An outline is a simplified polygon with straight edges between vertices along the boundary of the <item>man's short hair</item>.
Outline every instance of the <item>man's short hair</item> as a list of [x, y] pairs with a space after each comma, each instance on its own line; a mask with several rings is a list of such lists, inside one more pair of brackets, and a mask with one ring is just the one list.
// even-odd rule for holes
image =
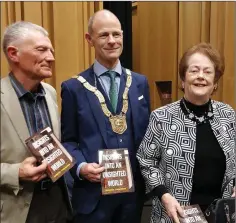
[[2, 47], [5, 54], [8, 60], [7, 50], [8, 46], [9, 46], [18, 42], [27, 36], [29, 35], [27, 34], [34, 32], [38, 32], [44, 35], [44, 36], [48, 36], [48, 32], [42, 27], [38, 25], [34, 24], [30, 22], [23, 21], [19, 21], [17, 22], [12, 24], [7, 27], [5, 31], [3, 36]]

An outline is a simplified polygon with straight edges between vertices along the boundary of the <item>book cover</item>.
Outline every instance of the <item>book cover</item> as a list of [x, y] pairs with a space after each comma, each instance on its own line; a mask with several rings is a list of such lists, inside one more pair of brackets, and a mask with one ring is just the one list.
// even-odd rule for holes
[[128, 149], [102, 149], [104, 150], [99, 150], [98, 154], [99, 158], [99, 163], [103, 166], [105, 167], [105, 171], [101, 174], [101, 178], [102, 194], [105, 195], [121, 193], [132, 192], [134, 191], [134, 187], [132, 170], [131, 168], [129, 156]]
[[196, 204], [197, 205], [183, 206], [182, 207], [184, 211], [184, 217], [179, 217], [180, 223], [207, 223], [207, 222], [203, 213], [201, 210], [200, 206]]
[[54, 182], [67, 172], [69, 169], [73, 167], [74, 163], [74, 161], [72, 157], [62, 145], [52, 131], [51, 127], [47, 127], [24, 141], [31, 152], [33, 156], [35, 156], [38, 161], [41, 162], [44, 160], [46, 160], [48, 164], [46, 172], [47, 172], [49, 178]]

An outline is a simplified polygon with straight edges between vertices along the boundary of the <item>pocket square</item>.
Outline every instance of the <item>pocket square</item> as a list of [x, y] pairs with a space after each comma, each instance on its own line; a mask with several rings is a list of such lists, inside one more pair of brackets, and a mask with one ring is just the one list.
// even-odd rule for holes
[[144, 98], [143, 95], [141, 96], [140, 97], [139, 95], [138, 100], [140, 100]]

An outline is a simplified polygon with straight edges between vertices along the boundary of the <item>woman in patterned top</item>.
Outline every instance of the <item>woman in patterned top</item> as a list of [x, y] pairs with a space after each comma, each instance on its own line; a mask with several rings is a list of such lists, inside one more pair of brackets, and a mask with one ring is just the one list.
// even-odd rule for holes
[[[235, 118], [235, 111], [228, 105], [211, 99], [212, 94], [217, 88], [219, 79], [224, 74], [224, 62], [218, 51], [213, 48], [210, 44], [205, 43], [201, 43], [192, 47], [185, 52], [179, 64], [179, 73], [181, 81], [181, 86], [185, 96], [180, 100], [157, 109], [152, 112], [148, 128], [137, 154], [142, 174], [145, 180], [147, 192], [152, 192], [153, 196], [152, 208], [151, 223], [164, 223], [179, 222], [178, 216], [184, 214], [181, 206], [186, 205], [199, 204], [202, 210], [205, 211], [208, 205], [215, 199], [221, 197], [221, 193], [222, 185], [235, 173], [235, 139], [236, 135]], [[230, 197], [233, 192], [233, 182], [230, 182], [223, 193], [223, 197]]]

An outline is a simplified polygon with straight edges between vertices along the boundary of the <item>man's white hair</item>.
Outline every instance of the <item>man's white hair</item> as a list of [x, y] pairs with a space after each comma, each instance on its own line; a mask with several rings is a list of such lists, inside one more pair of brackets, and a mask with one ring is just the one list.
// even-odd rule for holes
[[20, 41], [26, 37], [31, 33], [36, 32], [38, 32], [44, 35], [44, 36], [48, 36], [48, 32], [42, 27], [38, 25], [34, 24], [30, 22], [23, 21], [19, 21], [17, 22], [12, 24], [7, 27], [5, 31], [3, 36], [2, 47], [5, 54], [8, 60], [7, 50], [8, 46], [13, 45]]

